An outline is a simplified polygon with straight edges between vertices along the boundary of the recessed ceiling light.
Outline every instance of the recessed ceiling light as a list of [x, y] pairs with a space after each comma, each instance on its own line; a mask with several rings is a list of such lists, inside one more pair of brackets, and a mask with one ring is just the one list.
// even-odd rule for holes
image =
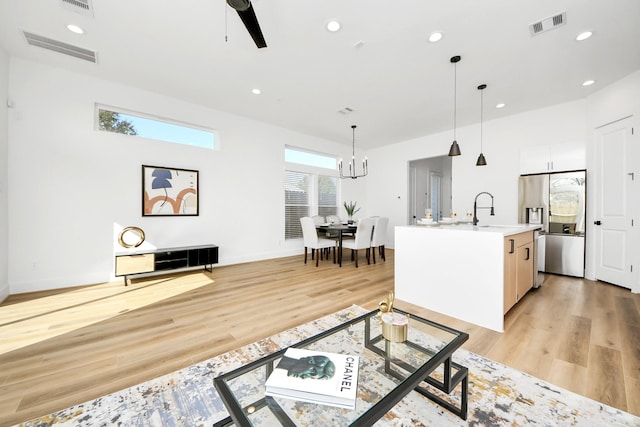
[[441, 32], [434, 32], [429, 36], [428, 40], [433, 43], [438, 41], [442, 39], [443, 35]]
[[594, 84], [596, 82], [593, 80], [587, 80], [582, 83], [582, 86], [589, 86]]
[[334, 20], [332, 20], [328, 22], [326, 26], [328, 31], [332, 32], [336, 32], [340, 30], [341, 26], [341, 25], [338, 21]]
[[72, 24], [68, 24], [70, 25], [67, 25], [67, 29], [72, 32], [78, 34], [83, 34], [84, 32], [84, 30], [80, 27], [76, 25]]
[[499, 108], [503, 108], [507, 105], [503, 103], [500, 103], [496, 105], [496, 108], [501, 109]]
[[587, 39], [592, 36], [592, 32], [590, 31], [586, 31], [581, 33], [576, 37], [577, 42], [578, 41], [582, 41]]
[[261, 90], [256, 88], [252, 90], [252, 93], [256, 95], [257, 95], [261, 94]]

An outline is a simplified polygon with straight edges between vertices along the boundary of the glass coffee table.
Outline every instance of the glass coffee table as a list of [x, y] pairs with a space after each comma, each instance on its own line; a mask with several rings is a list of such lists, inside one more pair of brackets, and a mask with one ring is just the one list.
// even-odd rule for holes
[[415, 391], [430, 399], [465, 420], [467, 416], [468, 382], [468, 369], [452, 361], [452, 354], [469, 338], [468, 334], [394, 308], [395, 312], [410, 316], [407, 340], [401, 343], [386, 340], [382, 335], [382, 326], [379, 319], [379, 311], [375, 310], [302, 341], [292, 347], [328, 352], [356, 355], [360, 356], [357, 402], [354, 410], [287, 399], [265, 396], [265, 382], [282, 357], [284, 349], [215, 378], [214, 384], [230, 416], [214, 424], [214, 427], [271, 425], [297, 426], [338, 425], [369, 426], [382, 417], [411, 391]]

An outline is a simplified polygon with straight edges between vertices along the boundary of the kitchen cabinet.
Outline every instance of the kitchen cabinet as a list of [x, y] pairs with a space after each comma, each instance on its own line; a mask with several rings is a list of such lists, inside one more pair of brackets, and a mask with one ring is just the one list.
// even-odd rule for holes
[[520, 174], [528, 174], [562, 171], [578, 170], [586, 168], [586, 149], [583, 143], [566, 143], [534, 146], [530, 147], [522, 147], [520, 151]]
[[533, 287], [535, 270], [534, 259], [534, 253], [533, 232], [530, 231], [504, 237], [504, 312], [505, 314]]
[[[532, 248], [534, 230], [539, 229], [540, 225], [526, 224], [508, 225], [434, 224], [401, 226], [395, 226], [395, 273], [394, 292], [397, 299], [407, 301], [420, 307], [500, 332], [504, 331], [505, 311], [518, 301], [533, 283], [533, 259], [535, 255], [530, 249], [528, 261], [526, 247]], [[510, 303], [505, 304], [505, 291], [512, 294]], [[530, 273], [527, 281], [526, 268]], [[513, 251], [511, 251], [511, 240], [513, 240]]]

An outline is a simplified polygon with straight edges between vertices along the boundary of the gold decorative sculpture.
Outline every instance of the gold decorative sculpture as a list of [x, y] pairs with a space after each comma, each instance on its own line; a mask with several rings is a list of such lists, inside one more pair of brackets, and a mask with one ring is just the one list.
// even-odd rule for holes
[[[123, 229], [120, 233], [118, 237], [119, 244], [125, 248], [131, 248], [140, 246], [145, 240], [145, 233], [141, 228], [133, 226], [128, 226]], [[125, 240], [125, 234], [130, 234], [137, 235], [138, 240], [132, 243]]]
[[379, 303], [379, 309], [381, 313], [392, 312], [394, 299], [394, 293], [393, 291], [389, 291], [388, 297]]

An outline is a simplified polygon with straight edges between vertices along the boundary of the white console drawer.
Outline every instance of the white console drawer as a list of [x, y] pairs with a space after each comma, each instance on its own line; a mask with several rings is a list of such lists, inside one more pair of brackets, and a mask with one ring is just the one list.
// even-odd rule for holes
[[119, 276], [135, 274], [139, 273], [152, 272], [154, 271], [155, 258], [155, 254], [151, 253], [149, 254], [137, 254], [116, 256], [115, 275]]

